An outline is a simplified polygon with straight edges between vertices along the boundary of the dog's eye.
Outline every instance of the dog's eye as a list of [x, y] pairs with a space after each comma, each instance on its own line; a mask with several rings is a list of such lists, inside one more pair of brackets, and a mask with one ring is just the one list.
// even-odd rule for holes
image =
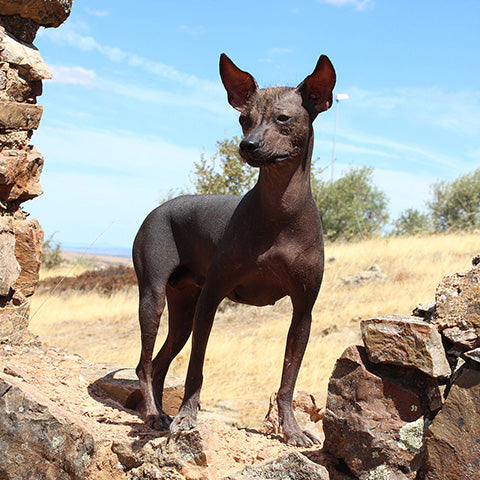
[[245, 128], [249, 125], [250, 121], [249, 117], [246, 115], [241, 115], [239, 118], [239, 122], [241, 126]]
[[289, 121], [291, 117], [287, 115], [281, 114], [277, 116], [277, 121], [280, 123], [285, 123]]

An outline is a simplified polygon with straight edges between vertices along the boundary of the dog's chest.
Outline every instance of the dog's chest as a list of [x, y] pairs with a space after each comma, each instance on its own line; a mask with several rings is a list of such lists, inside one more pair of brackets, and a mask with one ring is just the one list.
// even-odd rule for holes
[[289, 268], [283, 255], [280, 255], [273, 249], [256, 256], [239, 280], [228, 297], [237, 302], [258, 306], [271, 305], [281, 298], [288, 294], [291, 281], [289, 273]]

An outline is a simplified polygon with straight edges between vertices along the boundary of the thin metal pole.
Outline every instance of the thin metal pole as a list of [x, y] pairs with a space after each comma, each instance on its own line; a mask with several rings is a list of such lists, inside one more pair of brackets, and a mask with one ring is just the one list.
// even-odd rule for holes
[[335, 107], [335, 120], [334, 135], [333, 150], [332, 154], [331, 171], [331, 180], [333, 183], [334, 173], [334, 164], [336, 160], [335, 153], [336, 155], [336, 144], [337, 132], [338, 112], [338, 106], [339, 100], [335, 99], [336, 106]]

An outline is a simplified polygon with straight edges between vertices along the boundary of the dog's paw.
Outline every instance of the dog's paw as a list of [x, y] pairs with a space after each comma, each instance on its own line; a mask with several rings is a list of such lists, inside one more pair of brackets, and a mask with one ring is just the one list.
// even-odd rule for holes
[[161, 414], [156, 415], [151, 415], [147, 416], [146, 421], [147, 424], [150, 428], [161, 431], [167, 431], [172, 423], [172, 418], [166, 414]]
[[286, 443], [290, 445], [302, 447], [310, 447], [316, 445], [321, 444], [321, 440], [310, 432], [305, 430], [298, 429], [288, 433], [284, 433]]
[[173, 420], [170, 425], [170, 433], [173, 434], [179, 433], [179, 432], [188, 430], [192, 428], [196, 425], [196, 419], [194, 414], [188, 413], [183, 413], [179, 412], [179, 413]]

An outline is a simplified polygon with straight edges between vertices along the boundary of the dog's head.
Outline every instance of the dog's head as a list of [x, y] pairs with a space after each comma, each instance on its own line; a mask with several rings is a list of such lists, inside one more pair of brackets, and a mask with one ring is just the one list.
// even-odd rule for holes
[[327, 56], [322, 55], [318, 61], [315, 70], [297, 87], [276, 87], [259, 89], [256, 81], [249, 73], [241, 70], [223, 53], [220, 58], [220, 75], [228, 95], [228, 102], [240, 112], [240, 122], [244, 135], [240, 145], [240, 156], [253, 167], [278, 164], [298, 157], [305, 147], [311, 133], [311, 124], [318, 114], [330, 108], [333, 99], [332, 94], [336, 78], [334, 68]]

